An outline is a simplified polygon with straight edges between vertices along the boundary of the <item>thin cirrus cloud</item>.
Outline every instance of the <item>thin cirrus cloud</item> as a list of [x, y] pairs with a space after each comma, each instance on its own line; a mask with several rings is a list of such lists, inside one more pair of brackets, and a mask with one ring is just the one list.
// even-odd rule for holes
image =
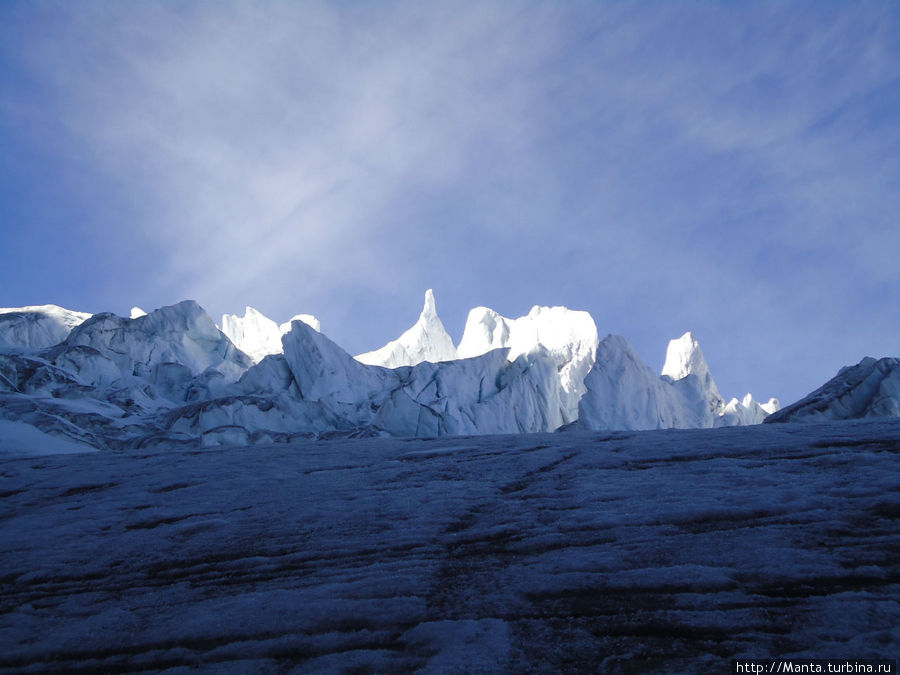
[[[490, 86], [519, 61], [522, 53], [479, 59], [477, 53], [498, 18], [479, 10], [446, 31], [439, 25], [449, 9], [421, 14], [419, 22], [394, 9], [385, 16], [360, 9], [343, 11], [319, 5], [288, 5], [275, 8], [199, 6], [187, 12], [154, 5], [109, 22], [74, 10], [75, 29], [66, 25], [65, 42], [91, 45], [74, 71], [43, 63], [44, 72], [59, 76], [66, 124], [93, 151], [101, 168], [113, 173], [136, 172], [135, 192], [148, 183], [156, 194], [144, 226], [159, 238], [168, 255], [162, 278], [201, 298], [234, 289], [283, 266], [306, 267], [311, 278], [347, 275], [331, 263], [339, 259], [377, 276], [386, 247], [381, 231], [392, 203], [402, 192], [459, 180], [468, 146], [480, 136], [503, 136], [511, 125], [509, 100], [475, 91]], [[59, 59], [68, 50], [60, 45], [50, 56]], [[99, 75], [90, 65], [103, 62]]]
[[[73, 223], [60, 238], [95, 259], [90, 270], [64, 269], [77, 283], [55, 282], [91, 302], [163, 304], [194, 296], [214, 314], [253, 304], [279, 320], [303, 310], [317, 313], [330, 335], [352, 352], [371, 350], [408, 326], [424, 288], [435, 287], [444, 320], [458, 338], [468, 308], [482, 303], [516, 316], [538, 302], [591, 310], [602, 332], [624, 333], [653, 366], [663, 356], [665, 340], [691, 328], [700, 337], [723, 391], [795, 398], [862, 354], [899, 352], [898, 323], [883, 307], [898, 299], [900, 135], [896, 127], [900, 65], [897, 9], [876, 3], [719, 5], [640, 3], [153, 3], [93, 3], [9, 6], [3, 10], [2, 134], [14, 141], [23, 175], [74, 162], [80, 179], [63, 181], [41, 215], [48, 223]], [[4, 278], [8, 292], [53, 281], [53, 264], [41, 269], [21, 266]], [[36, 221], [37, 209], [22, 198], [10, 215]]]

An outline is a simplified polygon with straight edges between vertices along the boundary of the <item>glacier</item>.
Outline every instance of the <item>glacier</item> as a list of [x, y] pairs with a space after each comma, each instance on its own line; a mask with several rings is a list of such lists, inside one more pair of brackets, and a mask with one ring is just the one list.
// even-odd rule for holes
[[[59, 345], [26, 353], [0, 351], [0, 419], [31, 424], [38, 429], [93, 448], [120, 448], [279, 442], [302, 436], [329, 434], [429, 436], [550, 431], [563, 424], [554, 368], [542, 350], [509, 360], [508, 349], [499, 349], [474, 358], [391, 368], [362, 364], [302, 319], [295, 320], [281, 338], [281, 353], [265, 355], [257, 362], [236, 347], [195, 301], [185, 301], [129, 320], [109, 313], [95, 315], [74, 328]], [[265, 325], [249, 311], [252, 326]]]
[[297, 439], [288, 443], [203, 449], [177, 447], [0, 459], [0, 584], [0, 672], [451, 673], [732, 673], [734, 658], [895, 658], [900, 644], [899, 480], [900, 419], [768, 425], [724, 429], [598, 432], [415, 439], [373, 438]]
[[61, 346], [61, 354], [68, 354], [78, 351], [77, 347], [86, 347], [91, 354], [97, 352], [114, 363], [123, 376], [147, 376], [168, 364], [176, 364], [186, 369], [194, 376], [213, 369], [230, 380], [235, 380], [252, 364], [247, 356], [242, 352], [220, 331], [201, 307], [195, 301], [185, 301], [176, 305], [160, 309], [134, 319], [126, 319], [110, 313], [97, 314], [74, 328]]
[[[7, 311], [0, 354], [0, 558], [4, 602], [0, 604], [0, 671], [455, 672], [715, 672], [742, 658], [885, 658], [900, 645], [897, 546], [900, 359], [865, 359], [791, 407], [722, 397], [693, 333], [670, 341], [661, 374], [645, 365], [625, 338], [612, 335], [595, 342], [596, 326], [571, 309], [539, 307], [513, 321], [482, 307], [472, 311], [455, 358], [388, 367], [360, 362], [303, 317], [280, 326], [250, 308], [219, 328], [196, 302], [186, 301], [126, 318], [107, 313], [88, 315], [50, 306]], [[440, 323], [429, 292], [419, 321], [383, 357], [417, 359]], [[583, 391], [573, 418], [573, 391]]]
[[0, 316], [6, 343], [0, 350], [0, 420], [31, 425], [37, 430], [92, 449], [287, 442], [302, 437], [334, 435], [428, 437], [553, 431], [576, 423], [587, 429], [642, 429], [756, 424], [777, 407], [777, 400], [761, 405], [749, 397], [724, 403], [696, 340], [690, 333], [670, 343], [662, 376], [656, 376], [643, 364], [624, 339], [611, 336], [599, 343], [596, 326], [589, 313], [560, 307], [534, 307], [527, 316], [511, 320], [483, 306], [470, 311], [458, 350], [436, 312], [434, 293], [428, 289], [418, 321], [398, 339], [375, 351], [353, 357], [323, 334], [315, 316], [299, 314], [281, 326], [249, 306], [243, 316], [223, 315], [221, 330], [194, 300], [147, 312], [133, 307], [130, 319], [107, 313], [88, 315], [52, 306], [14, 309]]
[[550, 307], [534, 306], [528, 315], [514, 319], [509, 319], [486, 307], [478, 307], [470, 310], [458, 351], [460, 357], [476, 356], [497, 348], [509, 348], [511, 359], [534, 351], [542, 347], [555, 366], [558, 376], [563, 418], [567, 424], [577, 418], [579, 401], [586, 391], [584, 380], [595, 358], [598, 341], [598, 332], [594, 321], [588, 312], [571, 310], [560, 306]]
[[658, 376], [642, 362], [629, 342], [624, 337], [609, 335], [598, 345], [596, 360], [585, 380], [586, 392], [579, 404], [578, 424], [592, 430], [615, 429], [642, 430], [672, 428], [698, 428], [758, 424], [779, 407], [779, 402], [774, 398], [760, 405], [749, 393], [741, 400], [733, 398], [726, 404], [713, 378], [699, 343], [692, 333], [688, 332], [669, 342], [662, 374]]
[[835, 377], [805, 397], [770, 416], [766, 421], [772, 423], [782, 422], [819, 421], [887, 417], [900, 417], [900, 359], [888, 357], [879, 359], [865, 357], [857, 365], [843, 367]]
[[13, 308], [0, 308], [0, 348], [7, 348], [31, 350], [53, 346], [64, 340], [72, 329], [90, 318], [91, 314], [69, 310], [55, 305], [44, 305]]
[[392, 369], [360, 363], [324, 335], [312, 330], [301, 322], [295, 322], [290, 333], [283, 338], [284, 356], [300, 398], [318, 402], [345, 419], [350, 427], [371, 427], [372, 432], [385, 431], [394, 435], [408, 436], [550, 431], [561, 425], [561, 418], [546, 407], [553, 405], [555, 390], [555, 371], [550, 370], [546, 361], [522, 356], [510, 362], [507, 349], [494, 350], [478, 357], [435, 363], [424, 361], [416, 365]]

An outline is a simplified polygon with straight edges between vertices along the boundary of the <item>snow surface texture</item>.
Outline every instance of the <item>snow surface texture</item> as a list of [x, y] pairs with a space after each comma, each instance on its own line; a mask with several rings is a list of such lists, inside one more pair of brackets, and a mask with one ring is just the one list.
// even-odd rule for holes
[[425, 440], [365, 439], [296, 442], [289, 445], [66, 455], [0, 461], [3, 495], [0, 501], [0, 671], [31, 672], [197, 672], [572, 672], [729, 673], [733, 657], [894, 658], [900, 645], [899, 420], [881, 420], [707, 430], [558, 434]]
[[222, 317], [222, 331], [232, 342], [236, 346], [250, 357], [254, 363], [259, 363], [266, 355], [282, 353], [282, 336], [291, 330], [291, 323], [295, 320], [302, 321], [317, 331], [322, 330], [319, 320], [312, 315], [302, 314], [294, 316], [289, 321], [279, 325], [254, 308], [247, 306], [243, 317], [226, 314]]
[[867, 356], [856, 365], [842, 368], [836, 376], [807, 396], [768, 418], [766, 422], [816, 421], [882, 417], [900, 417], [900, 359], [894, 358], [875, 359]]
[[620, 336], [609, 335], [598, 345], [596, 360], [585, 380], [586, 393], [580, 401], [578, 419], [581, 426], [593, 430], [620, 429], [707, 428], [717, 426], [733, 426], [759, 423], [780, 405], [775, 398], [761, 405], [748, 393], [741, 402], [734, 398], [726, 404], [713, 379], [699, 344], [689, 331], [678, 339], [670, 341], [662, 376], [658, 377], [642, 362], [628, 341]]
[[436, 311], [434, 293], [430, 288], [425, 295], [424, 307], [416, 324], [395, 340], [388, 343], [379, 349], [358, 355], [354, 358], [365, 364], [394, 368], [402, 366], [412, 366], [426, 361], [431, 362], [451, 361], [458, 358], [457, 351], [450, 336], [446, 330]]
[[78, 453], [94, 451], [97, 449], [86, 445], [68, 440], [64, 437], [47, 434], [35, 427], [23, 422], [0, 420], [0, 456], [8, 455], [19, 456]]
[[[11, 313], [7, 336], [20, 344], [0, 351], [0, 419], [30, 424], [40, 431], [92, 449], [285, 442], [299, 435], [347, 434], [425, 437], [459, 434], [486, 434], [552, 431], [577, 419], [580, 400], [582, 425], [594, 429], [622, 428], [693, 427], [759, 423], [767, 412], [750, 398], [724, 404], [696, 341], [689, 333], [670, 345], [665, 372], [678, 376], [654, 377], [622, 338], [608, 338], [597, 348], [595, 324], [588, 313], [536, 306], [527, 316], [511, 321], [484, 307], [471, 311], [460, 350], [460, 359], [435, 310], [434, 295], [428, 290], [419, 322], [399, 339], [374, 353], [385, 363], [418, 362], [389, 368], [361, 363], [320, 333], [318, 321], [306, 314], [280, 326], [249, 306], [243, 316], [224, 315], [222, 332], [196, 302], [188, 301], [146, 313], [134, 307], [131, 320], [106, 313], [89, 317], [57, 308], [43, 312]], [[21, 434], [10, 434], [4, 451], [30, 453]], [[42, 322], [61, 332], [63, 341], [50, 347]]]

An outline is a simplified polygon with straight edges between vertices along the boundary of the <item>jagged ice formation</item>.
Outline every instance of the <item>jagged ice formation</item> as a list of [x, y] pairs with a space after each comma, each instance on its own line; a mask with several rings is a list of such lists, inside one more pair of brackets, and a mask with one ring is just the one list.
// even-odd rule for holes
[[886, 417], [900, 417], [900, 358], [882, 358], [877, 360], [867, 356], [856, 365], [842, 368], [837, 375], [821, 387], [795, 403], [786, 407], [767, 418], [767, 422], [821, 421]]
[[748, 393], [741, 402], [734, 398], [726, 404], [711, 374], [699, 344], [694, 336], [689, 332], [669, 343], [662, 375], [658, 377], [641, 360], [625, 338], [609, 335], [598, 345], [596, 361], [585, 380], [586, 393], [579, 405], [579, 424], [589, 429], [626, 429], [703, 428], [761, 423], [766, 415], [778, 408], [779, 402], [773, 398], [761, 406]]
[[378, 350], [354, 358], [320, 332], [317, 319], [306, 314], [280, 325], [248, 306], [243, 317], [224, 315], [221, 331], [196, 302], [187, 301], [147, 313], [133, 307], [130, 319], [107, 313], [92, 316], [51, 306], [12, 309], [0, 315], [0, 433], [7, 440], [52, 436], [62, 449], [265, 443], [286, 441], [299, 436], [356, 435], [434, 436], [552, 431], [578, 419], [581, 426], [593, 429], [633, 429], [758, 423], [778, 402], [760, 405], [750, 398], [723, 402], [697, 342], [690, 333], [671, 343], [661, 378], [644, 366], [624, 339], [611, 336], [600, 342], [591, 315], [561, 307], [534, 307], [528, 315], [512, 320], [484, 307], [471, 310], [458, 351], [438, 316], [433, 292], [428, 290], [418, 322], [399, 338]]
[[354, 357], [362, 363], [392, 368], [416, 365], [425, 361], [433, 362], [450, 361], [458, 358], [457, 350], [437, 313], [433, 291], [430, 289], [426, 291], [424, 306], [417, 322], [397, 339], [388, 343], [379, 349], [361, 354]]

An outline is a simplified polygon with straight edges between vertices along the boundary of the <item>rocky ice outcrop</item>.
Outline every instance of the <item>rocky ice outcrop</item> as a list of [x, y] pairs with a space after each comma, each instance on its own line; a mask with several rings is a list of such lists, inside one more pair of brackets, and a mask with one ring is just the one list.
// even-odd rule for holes
[[189, 301], [160, 309], [133, 320], [109, 314], [96, 314], [75, 327], [63, 342], [40, 351], [0, 351], [0, 418], [31, 424], [42, 431], [100, 448], [126, 447], [165, 432], [165, 420], [158, 415], [192, 401], [209, 400], [221, 394], [252, 365], [249, 358], [232, 345], [197, 304]]
[[[74, 328], [64, 341], [46, 349], [24, 354], [12, 352], [0, 353], [0, 390], [25, 395], [82, 402], [82, 408], [88, 409], [98, 401], [124, 405], [119, 414], [142, 414], [201, 398], [209, 398], [230, 382], [234, 382], [252, 365], [248, 357], [234, 347], [196, 303], [188, 301], [160, 309], [133, 320], [106, 313], [95, 315]], [[106, 405], [98, 414], [108, 416]]]
[[416, 365], [423, 362], [433, 362], [450, 361], [458, 358], [457, 350], [436, 311], [433, 289], [428, 289], [425, 294], [424, 306], [417, 322], [397, 339], [389, 342], [379, 349], [357, 355], [356, 360], [365, 364], [393, 368]]
[[900, 417], [900, 358], [882, 358], [877, 360], [871, 357], [866, 357], [854, 366], [848, 366], [841, 369], [836, 376], [805, 397], [766, 418], [766, 422], [773, 423], [779, 422], [818, 421], [886, 417]]
[[712, 420], [699, 387], [697, 377], [687, 373], [678, 380], [660, 377], [642, 362], [628, 341], [621, 336], [609, 335], [598, 344], [596, 361], [585, 380], [586, 392], [579, 405], [579, 425], [592, 430], [622, 430], [682, 427], [710, 427]]
[[762, 423], [768, 416], [779, 410], [780, 406], [779, 399], [771, 398], [765, 403], [757, 402], [749, 392], [741, 401], [734, 397], [725, 405], [717, 426], [742, 426]]
[[400, 369], [402, 384], [380, 408], [372, 424], [394, 435], [405, 436], [478, 435], [489, 433], [525, 433], [554, 430], [563, 424], [555, 368], [545, 352], [536, 351], [509, 361], [508, 350], [500, 349], [472, 358], [436, 363], [424, 362], [407, 370]]
[[546, 353], [523, 355], [510, 363], [507, 350], [496, 350], [477, 357], [438, 362], [424, 361], [415, 365], [390, 369], [360, 363], [323, 335], [295, 322], [293, 329], [284, 339], [284, 357], [293, 375], [300, 398], [321, 402], [356, 425], [405, 436], [431, 436], [553, 430], [562, 424], [556, 387], [556, 373]]
[[164, 307], [135, 319], [128, 319], [109, 313], [97, 314], [75, 328], [66, 339], [64, 348], [89, 347], [114, 362], [124, 375], [148, 376], [156, 365], [174, 363], [184, 368], [193, 376], [212, 368], [230, 381], [237, 380], [252, 364], [247, 356], [235, 347], [200, 306], [194, 301], [184, 301], [175, 305]]
[[611, 335], [599, 343], [595, 364], [584, 382], [587, 390], [579, 405], [579, 425], [595, 430], [620, 429], [701, 428], [761, 423], [770, 409], [777, 409], [778, 402], [773, 398], [764, 406], [755, 402], [749, 394], [741, 401], [734, 399], [725, 403], [711, 374], [699, 344], [690, 332], [669, 342], [663, 374], [658, 377], [639, 358], [630, 344], [622, 337]]
[[570, 310], [564, 307], [548, 307], [534, 306], [528, 315], [515, 319], [509, 319], [486, 307], [476, 307], [469, 312], [463, 337], [458, 348], [459, 357], [475, 356], [496, 348], [509, 348], [509, 358], [514, 361], [518, 356], [531, 353], [542, 347], [556, 367], [560, 391], [559, 395], [565, 424], [577, 418], [579, 401], [585, 392], [584, 379], [594, 363], [598, 341], [597, 327], [589, 313]]
[[741, 400], [733, 398], [725, 402], [712, 376], [699, 343], [690, 331], [678, 338], [670, 341], [667, 350], [666, 360], [661, 375], [674, 381], [681, 381], [690, 376], [697, 378], [690, 384], [706, 404], [708, 411], [713, 415], [713, 426], [729, 426], [755, 424], [761, 423], [765, 417], [778, 409], [780, 404], [777, 399], [771, 398], [765, 403], [757, 402], [749, 392]]
[[429, 437], [464, 434], [512, 433], [554, 430], [562, 423], [555, 369], [545, 354], [524, 355], [509, 363], [506, 350], [497, 350], [475, 358], [389, 369], [360, 363], [321, 333], [298, 321], [283, 339], [283, 354], [270, 355], [248, 370], [237, 383], [228, 387], [218, 398], [182, 406], [168, 412], [157, 437], [168, 441], [173, 433], [191, 435], [204, 444], [270, 442], [304, 434], [343, 433]]
[[508, 350], [497, 350], [474, 358], [389, 369], [360, 363], [326, 337], [299, 319], [282, 339], [282, 353], [267, 356], [255, 365], [223, 335], [195, 302], [184, 302], [132, 320], [100, 313], [76, 328], [63, 343], [34, 353], [0, 352], [0, 418], [24, 423], [74, 442], [100, 448], [265, 443], [290, 440], [298, 435], [349, 434], [429, 436], [550, 431], [563, 424], [555, 366], [544, 349], [508, 361]]
[[355, 410], [374, 407], [394, 388], [399, 385], [399, 376], [395, 371], [381, 367], [367, 366], [359, 362], [328, 338], [300, 321], [292, 323], [292, 329], [283, 338], [284, 357], [290, 370], [301, 397], [307, 400], [322, 401], [336, 407], [347, 406]]
[[279, 353], [281, 349], [281, 332], [277, 324], [254, 308], [247, 306], [243, 317], [227, 314], [222, 316], [221, 330], [232, 342], [255, 362], [260, 362], [266, 355]]
[[704, 355], [698, 342], [691, 332], [687, 332], [679, 338], [671, 340], [667, 347], [666, 359], [662, 371], [662, 377], [668, 378], [672, 381], [680, 381], [692, 375], [695, 379], [693, 383], [695, 389], [707, 404], [708, 410], [714, 414], [718, 414], [725, 408], [725, 403], [711, 374]]
[[236, 315], [226, 314], [222, 316], [222, 331], [232, 342], [236, 346], [250, 357], [256, 364], [268, 355], [282, 353], [282, 336], [290, 331], [292, 321], [299, 320], [309, 325], [317, 331], [321, 330], [320, 322], [316, 317], [306, 314], [299, 314], [293, 317], [289, 321], [279, 325], [254, 308], [247, 306], [243, 317]]
[[55, 345], [65, 340], [71, 330], [92, 316], [91, 314], [69, 310], [55, 305], [49, 304], [37, 306], [28, 306], [16, 308], [0, 308], [0, 348], [7, 348], [29, 350], [41, 349]]

